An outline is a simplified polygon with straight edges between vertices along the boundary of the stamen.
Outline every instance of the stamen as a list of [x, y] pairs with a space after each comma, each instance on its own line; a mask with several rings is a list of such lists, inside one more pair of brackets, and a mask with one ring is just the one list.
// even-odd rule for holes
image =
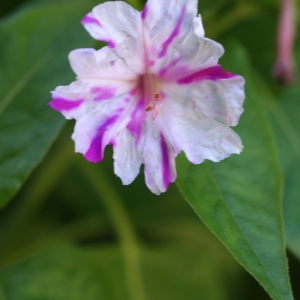
[[149, 102], [146, 107], [146, 108], [147, 113], [148, 111], [152, 111], [154, 108], [155, 104], [153, 102]]
[[154, 100], [156, 101], [160, 101], [161, 99], [160, 95], [161, 94], [158, 93], [154, 94]]

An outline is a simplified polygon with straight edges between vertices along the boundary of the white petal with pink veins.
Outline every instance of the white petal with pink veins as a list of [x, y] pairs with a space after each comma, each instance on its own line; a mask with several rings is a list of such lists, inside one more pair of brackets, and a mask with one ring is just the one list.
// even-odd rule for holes
[[94, 38], [109, 43], [100, 50], [88, 49], [78, 49], [71, 52], [69, 56], [71, 66], [78, 79], [68, 86], [59, 86], [52, 92], [53, 98], [49, 105], [54, 109], [59, 111], [68, 119], [73, 118], [77, 120], [72, 138], [75, 142], [76, 151], [82, 153], [89, 162], [97, 162], [102, 159], [105, 145], [112, 144], [114, 152], [114, 170], [125, 185], [131, 183], [139, 173], [140, 165], [144, 164], [145, 181], [149, 189], [156, 194], [166, 191], [168, 185], [176, 179], [175, 157], [183, 150], [192, 163], [198, 164], [207, 159], [217, 162], [234, 153], [240, 153], [243, 147], [240, 138], [229, 126], [236, 126], [243, 110], [242, 106], [244, 98], [244, 79], [240, 76], [225, 71], [218, 64], [218, 60], [224, 53], [223, 46], [205, 37], [201, 16], [197, 14], [197, 0], [148, 0], [143, 11], [138, 12], [123, 1], [106, 2], [97, 6], [82, 19], [82, 23]]
[[164, 133], [157, 128], [157, 126], [153, 126], [152, 122], [148, 120], [145, 125], [145, 134], [143, 137], [144, 141], [143, 154], [143, 161], [145, 165], [144, 171], [145, 173], [145, 179], [147, 187], [155, 194], [159, 194], [166, 191], [170, 183], [175, 181], [176, 175], [175, 158], [176, 154], [171, 147], [168, 142], [167, 138]]
[[131, 183], [135, 179], [139, 172], [142, 161], [142, 157], [140, 148], [144, 145], [140, 144], [137, 148], [136, 142], [136, 138], [130, 133], [128, 129], [125, 128], [119, 132], [116, 136], [113, 144], [114, 152], [113, 156], [114, 160], [114, 170], [115, 174], [121, 178], [123, 184], [127, 185]]
[[227, 124], [215, 119], [203, 115], [197, 108], [197, 100], [190, 97], [190, 95], [184, 94], [178, 89], [175, 91], [174, 85], [172, 91], [173, 92], [167, 92], [163, 110], [161, 111], [162, 117], [165, 120], [164, 127], [168, 129], [169, 136], [169, 140], [174, 149], [178, 149], [184, 151], [188, 159], [194, 164], [198, 164], [207, 159], [217, 162], [234, 153], [240, 153], [243, 147], [239, 137]]

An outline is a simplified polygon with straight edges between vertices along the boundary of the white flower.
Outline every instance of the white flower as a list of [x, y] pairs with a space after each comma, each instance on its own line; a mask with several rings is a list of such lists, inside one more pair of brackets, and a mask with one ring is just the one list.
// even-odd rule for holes
[[96, 6], [81, 22], [95, 39], [107, 42], [109, 45], [99, 50], [89, 49], [78, 49], [71, 52], [69, 58], [71, 66], [77, 76], [77, 80], [68, 86], [59, 86], [52, 92], [53, 98], [49, 105], [54, 109], [59, 111], [68, 119], [77, 119], [73, 137], [77, 152], [83, 153], [85, 158], [91, 162], [98, 162], [102, 159], [105, 146], [109, 144], [114, 147], [114, 171], [122, 180], [123, 184], [130, 184], [136, 177], [139, 172], [141, 164], [145, 165], [145, 178], [148, 188], [154, 193], [158, 194], [165, 191], [176, 178], [175, 158], [179, 152], [184, 151], [189, 161], [196, 165], [207, 159], [217, 162], [234, 153], [240, 153], [242, 146], [240, 138], [229, 126], [235, 126], [243, 110], [242, 105], [244, 98], [244, 80], [241, 76], [232, 74], [220, 68], [217, 62], [224, 51], [221, 45], [205, 37], [201, 19], [197, 14], [197, 0], [148, 0], [143, 12], [138, 12], [123, 1], [108, 2]]

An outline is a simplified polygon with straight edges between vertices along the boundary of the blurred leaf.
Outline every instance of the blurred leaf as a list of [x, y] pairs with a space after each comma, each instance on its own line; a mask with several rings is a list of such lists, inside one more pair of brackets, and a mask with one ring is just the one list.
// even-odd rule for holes
[[95, 265], [94, 261], [90, 259], [88, 254], [83, 251], [76, 250], [71, 248], [61, 248], [63, 249], [53, 250], [34, 256], [6, 269], [0, 270], [0, 281], [7, 299], [38, 300], [42, 299], [49, 300], [56, 300], [60, 299], [67, 300], [80, 300], [85, 299], [94, 300], [99, 300], [112, 299], [108, 296], [105, 275], [99, 267], [99, 265]]
[[[192, 300], [196, 299], [215, 300], [230, 300], [232, 295], [240, 296], [243, 291], [232, 292], [242, 273], [242, 269], [235, 262], [228, 253], [200, 222], [163, 222], [152, 227], [152, 231], [156, 231], [156, 239], [145, 247], [141, 247], [143, 278], [146, 285], [147, 299], [166, 300]], [[109, 245], [102, 243], [100, 247], [70, 248], [56, 248], [33, 256], [6, 268], [0, 271], [0, 283], [8, 299], [35, 300], [43, 299], [52, 300], [101, 299], [124, 300], [128, 299], [126, 281], [123, 263], [123, 257], [119, 247], [116, 243]]]
[[86, 1], [84, 5], [76, 2], [71, 4], [45, 5], [29, 10], [7, 20], [0, 27], [0, 60], [1, 64], [0, 77], [0, 141], [1, 145], [0, 154], [0, 207], [4, 206], [18, 190], [31, 171], [42, 158], [64, 123], [64, 119], [57, 113], [51, 110], [46, 104], [50, 99], [49, 91], [53, 90], [58, 85], [68, 84], [74, 76], [69, 66], [67, 58], [68, 52], [75, 48], [92, 46], [92, 40], [79, 23], [83, 15], [91, 9], [92, 4]]
[[266, 112], [262, 104], [264, 100], [259, 88], [256, 84], [247, 62], [244, 51], [236, 43], [224, 48], [228, 50], [221, 63], [225, 68], [244, 75], [246, 79], [246, 92], [245, 111], [236, 130], [242, 138], [245, 147], [240, 156], [233, 156], [217, 164], [209, 162], [196, 166], [192, 165], [181, 155], [178, 160], [178, 186], [187, 200], [204, 222], [226, 246], [233, 255], [258, 281], [274, 299], [293, 299], [288, 278], [283, 230], [281, 201], [282, 191], [282, 180], [275, 145]]

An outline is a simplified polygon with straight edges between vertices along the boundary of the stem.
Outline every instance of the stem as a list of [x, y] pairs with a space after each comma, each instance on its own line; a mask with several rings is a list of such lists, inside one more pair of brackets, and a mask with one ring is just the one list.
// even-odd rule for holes
[[125, 275], [127, 282], [129, 294], [131, 300], [142, 300], [146, 299], [145, 293], [142, 282], [142, 276], [140, 266], [140, 259], [138, 246], [138, 242], [136, 239], [133, 226], [131, 223], [128, 215], [120, 197], [111, 183], [107, 180], [107, 176], [98, 168], [96, 169], [92, 167], [85, 162], [81, 162], [81, 167], [86, 176], [94, 187], [95, 190], [103, 201], [112, 219], [120, 241], [124, 260], [125, 270]]

